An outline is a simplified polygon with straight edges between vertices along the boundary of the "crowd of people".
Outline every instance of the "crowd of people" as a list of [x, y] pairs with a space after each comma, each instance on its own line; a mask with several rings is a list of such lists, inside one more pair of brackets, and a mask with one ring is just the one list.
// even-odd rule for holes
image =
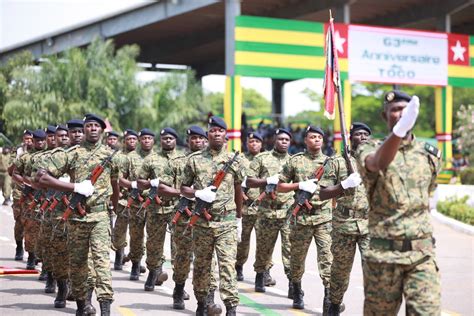
[[[130, 281], [139, 281], [141, 273], [148, 272], [143, 291], [151, 291], [168, 280], [168, 272], [163, 266], [166, 233], [171, 231], [171, 257], [174, 286], [171, 306], [182, 311], [189, 296], [183, 288], [193, 265], [193, 291], [197, 301], [196, 315], [218, 315], [224, 310], [213, 298], [218, 288], [227, 315], [236, 315], [239, 299], [237, 282], [244, 280], [243, 268], [249, 257], [251, 231], [256, 233], [255, 274], [255, 291], [263, 293], [276, 282], [271, 275], [273, 250], [279, 234], [282, 241], [282, 261], [288, 281], [288, 295], [294, 309], [305, 309], [303, 280], [307, 253], [314, 238], [316, 246], [319, 272], [324, 290], [323, 315], [339, 315], [344, 309], [343, 298], [348, 286], [356, 248], [361, 252], [365, 296], [364, 315], [396, 315], [404, 297], [408, 315], [440, 315], [440, 285], [428, 208], [428, 199], [440, 167], [440, 152], [432, 146], [417, 141], [411, 131], [416, 121], [420, 105], [417, 97], [395, 90], [384, 94], [382, 114], [390, 133], [383, 143], [371, 139], [372, 129], [364, 123], [353, 123], [350, 129], [351, 152], [346, 156], [334, 155], [330, 157], [322, 151], [327, 139], [321, 127], [310, 125], [300, 131], [282, 127], [271, 129], [262, 128], [246, 133], [245, 154], [227, 151], [227, 125], [221, 118], [213, 116], [208, 119], [207, 131], [195, 125], [186, 128], [187, 152], [177, 150], [178, 133], [170, 127], [163, 128], [157, 135], [149, 128], [103, 133], [107, 125], [100, 116], [92, 114], [57, 125], [32, 131], [26, 130], [23, 136], [24, 148], [12, 153], [6, 169], [14, 181], [13, 197], [16, 249], [15, 260], [23, 260], [25, 250], [28, 254], [26, 269], [35, 269], [41, 261], [41, 279], [46, 280], [45, 293], [56, 293], [54, 308], [65, 308], [67, 300], [74, 300], [77, 306], [76, 315], [89, 315], [97, 313], [91, 302], [94, 291], [100, 306], [101, 315], [109, 315], [114, 296], [111, 269], [122, 270], [124, 262], [131, 261]], [[110, 266], [110, 248], [115, 251], [114, 265]]]

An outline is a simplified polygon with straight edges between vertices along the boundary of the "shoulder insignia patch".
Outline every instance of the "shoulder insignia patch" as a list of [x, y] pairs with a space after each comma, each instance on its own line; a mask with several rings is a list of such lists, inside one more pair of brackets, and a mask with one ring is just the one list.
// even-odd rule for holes
[[441, 158], [441, 151], [437, 148], [433, 146], [428, 143], [425, 143], [424, 148], [427, 152], [434, 156], [438, 158], [438, 159]]

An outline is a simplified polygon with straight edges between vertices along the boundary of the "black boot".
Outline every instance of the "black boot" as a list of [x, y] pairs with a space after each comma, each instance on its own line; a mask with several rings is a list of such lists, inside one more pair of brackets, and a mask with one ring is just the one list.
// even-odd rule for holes
[[324, 292], [323, 305], [323, 315], [326, 316], [328, 315], [329, 306], [331, 305], [330, 296], [330, 290], [329, 288], [325, 288]]
[[341, 311], [340, 310], [340, 304], [337, 304], [331, 303], [328, 309], [328, 316], [339, 316]]
[[236, 314], [236, 306], [226, 306], [226, 316], [235, 316]]
[[24, 252], [23, 247], [23, 243], [21, 239], [20, 241], [16, 241], [16, 246], [17, 244], [15, 255], [15, 260], [17, 261], [21, 261], [23, 260]]
[[46, 281], [47, 279], [47, 271], [43, 269], [42, 269], [38, 278], [39, 281]]
[[53, 276], [52, 272], [47, 271], [47, 276], [45, 288], [45, 293], [55, 293], [56, 291], [56, 281], [53, 277]]
[[141, 265], [140, 266], [140, 274], [142, 274], [146, 273], [146, 267]]
[[72, 290], [70, 280], [67, 280], [67, 293], [68, 291], [67, 297], [67, 301], [75, 301], [75, 299], [72, 293]]
[[175, 287], [173, 293], [173, 309], [182, 310], [186, 307], [185, 306], [183, 296], [184, 288], [184, 284], [175, 284]]
[[289, 299], [293, 299], [294, 289], [293, 284], [290, 280], [289, 282], [288, 287], [288, 297]]
[[26, 270], [35, 270], [35, 266], [36, 258], [34, 252], [28, 252], [28, 258], [26, 266]]
[[198, 300], [196, 312], [196, 316], [207, 316], [208, 314], [207, 306], [206, 302], [199, 302]]
[[101, 314], [101, 316], [110, 316], [110, 312], [111, 300], [103, 300], [99, 302], [100, 306]]
[[124, 254], [124, 248], [115, 251], [114, 271], [115, 270], [119, 271], [123, 269], [123, 264], [122, 262]]
[[243, 271], [243, 266], [241, 265], [236, 265], [235, 268], [236, 268], [237, 276], [237, 281], [242, 281], [244, 280]]
[[163, 271], [161, 266], [157, 270], [157, 278], [155, 284], [156, 285], [161, 286], [167, 279], [168, 281], [168, 276], [167, 272]]
[[190, 299], [190, 295], [183, 289], [183, 300], [189, 300]]
[[293, 308], [298, 309], [304, 309], [304, 303], [303, 296], [304, 298], [304, 293], [301, 287], [301, 282], [293, 282]]
[[66, 304], [66, 298], [68, 294], [68, 291], [67, 280], [57, 280], [58, 290], [57, 295], [54, 302], [54, 307], [57, 308], [65, 308]]
[[264, 272], [259, 272], [256, 274], [255, 283], [255, 291], [258, 292], [264, 293], [266, 291], [264, 281]]
[[144, 290], [147, 291], [154, 291], [156, 279], [157, 279], [157, 271], [153, 269], [151, 270], [150, 270], [146, 281], [144, 286]]
[[214, 298], [215, 294], [215, 290], [210, 290], [207, 297], [206, 301], [208, 314], [211, 315], [218, 315], [222, 313], [222, 309], [220, 305], [215, 303]]
[[272, 286], [276, 285], [276, 280], [271, 277], [269, 270], [266, 270], [264, 273], [264, 280], [265, 286]]
[[86, 304], [84, 308], [84, 311], [85, 315], [92, 315], [96, 314], [96, 310], [94, 306], [93, 306], [91, 302], [94, 289], [92, 288], [88, 290], [86, 301]]
[[133, 262], [132, 265], [130, 277], [129, 279], [133, 281], [139, 280], [140, 270], [140, 262]]
[[76, 312], [76, 316], [82, 316], [86, 315], [85, 312], [85, 301], [83, 300], [76, 300], [77, 309]]

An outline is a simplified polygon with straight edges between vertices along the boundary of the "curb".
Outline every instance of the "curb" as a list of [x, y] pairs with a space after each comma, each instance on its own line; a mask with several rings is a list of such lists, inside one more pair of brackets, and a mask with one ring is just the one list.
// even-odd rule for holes
[[431, 215], [438, 221], [450, 227], [459, 232], [474, 236], [474, 226], [469, 225], [449, 217], [444, 215], [443, 214], [438, 212], [435, 208], [431, 210]]

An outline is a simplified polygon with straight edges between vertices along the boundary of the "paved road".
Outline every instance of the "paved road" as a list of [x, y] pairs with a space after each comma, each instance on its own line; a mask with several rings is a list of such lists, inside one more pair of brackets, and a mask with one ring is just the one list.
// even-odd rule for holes
[[[254, 273], [252, 266], [254, 259], [253, 254], [244, 268], [245, 281], [239, 283], [241, 304], [237, 312], [242, 315], [320, 315], [323, 296], [323, 287], [317, 270], [315, 245], [311, 247], [306, 263], [306, 271], [303, 281], [306, 309], [301, 311], [291, 309], [291, 301], [286, 298], [287, 290], [287, 281], [283, 271], [278, 243], [274, 257], [275, 265], [272, 270], [272, 275], [277, 279], [277, 285], [267, 289], [267, 293], [263, 294], [253, 292]], [[443, 315], [474, 315], [473, 255], [474, 251], [473, 237], [459, 233], [446, 226], [434, 222], [439, 267], [442, 273], [442, 297]], [[142, 288], [147, 275], [142, 275], [140, 281], [128, 281], [129, 265], [125, 266], [126, 271], [113, 271], [113, 285], [115, 292], [115, 301], [112, 306], [112, 314], [125, 316], [142, 315], [155, 315], [160, 312], [166, 315], [183, 314], [194, 314], [196, 302], [191, 294], [191, 301], [186, 301], [186, 310], [177, 312], [172, 309], [172, 291], [174, 283], [170, 280], [153, 292], [144, 292]], [[70, 301], [65, 309], [53, 309], [54, 294], [44, 294], [44, 283], [37, 280], [37, 276], [0, 275], [0, 315], [39, 315], [74, 314], [76, 304]], [[13, 227], [12, 211], [10, 207], [0, 207], [0, 266], [24, 268], [25, 263], [11, 260], [14, 254]], [[357, 257], [352, 273], [350, 287], [344, 299], [348, 310], [343, 315], [362, 315], [363, 299], [362, 277], [359, 257]], [[190, 278], [186, 284], [186, 291], [192, 294], [192, 286]], [[168, 262], [165, 267], [171, 277], [170, 266]], [[253, 240], [251, 254], [255, 252], [255, 244]], [[98, 303], [94, 300], [94, 304], [98, 310]], [[403, 308], [399, 315], [404, 315]], [[166, 255], [169, 259], [169, 248]]]

